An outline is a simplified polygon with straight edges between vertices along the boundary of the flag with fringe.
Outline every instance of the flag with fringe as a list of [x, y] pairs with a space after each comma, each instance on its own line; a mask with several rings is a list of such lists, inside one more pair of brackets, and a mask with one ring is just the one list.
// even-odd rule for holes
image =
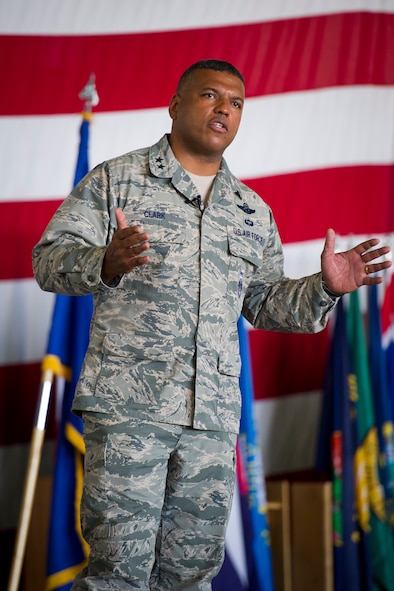
[[[88, 344], [90, 323], [93, 310], [93, 300], [91, 295], [77, 296], [56, 295], [54, 308], [46, 355], [43, 361], [43, 369], [51, 369], [57, 378], [57, 395], [61, 391], [62, 398], [61, 413], [56, 444], [56, 450], [47, 552], [47, 570], [46, 591], [69, 591], [76, 575], [86, 563], [88, 547], [81, 534], [79, 509], [82, 490], [84, 449], [82, 420], [71, 412], [72, 401]], [[89, 116], [84, 112], [80, 130], [80, 143], [74, 181], [74, 187], [88, 171]]]

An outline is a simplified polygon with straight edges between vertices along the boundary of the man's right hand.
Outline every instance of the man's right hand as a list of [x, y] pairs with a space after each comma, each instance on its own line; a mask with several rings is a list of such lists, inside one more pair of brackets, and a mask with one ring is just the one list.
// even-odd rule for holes
[[101, 276], [104, 283], [108, 283], [116, 276], [131, 272], [134, 268], [148, 263], [150, 260], [149, 256], [140, 256], [143, 252], [149, 249], [149, 238], [148, 234], [143, 232], [141, 226], [128, 226], [126, 218], [122, 209], [118, 208], [115, 213], [118, 227], [114, 234], [111, 242], [107, 248], [103, 263]]

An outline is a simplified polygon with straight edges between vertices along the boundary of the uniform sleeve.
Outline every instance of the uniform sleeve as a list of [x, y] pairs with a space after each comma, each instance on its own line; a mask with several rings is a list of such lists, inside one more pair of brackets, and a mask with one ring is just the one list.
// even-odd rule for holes
[[242, 314], [255, 328], [276, 331], [298, 333], [313, 333], [318, 332], [326, 326], [329, 314], [336, 302], [323, 289], [321, 273], [298, 279], [291, 279], [284, 276], [283, 267], [283, 249], [275, 221], [272, 216], [267, 243], [264, 252], [262, 264], [255, 272], [248, 287], [243, 305]]
[[102, 284], [101, 277], [101, 270], [106, 248], [116, 226], [109, 168], [104, 164], [97, 167], [82, 180], [60, 206], [46, 228], [40, 240], [33, 250], [32, 258], [34, 275], [42, 290], [69, 295], [83, 295], [97, 291]]

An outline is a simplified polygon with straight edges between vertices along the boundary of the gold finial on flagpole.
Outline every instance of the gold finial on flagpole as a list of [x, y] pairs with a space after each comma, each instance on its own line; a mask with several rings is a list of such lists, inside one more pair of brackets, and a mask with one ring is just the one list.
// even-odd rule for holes
[[91, 114], [92, 110], [92, 107], [96, 106], [99, 102], [99, 96], [96, 89], [95, 80], [95, 75], [93, 72], [90, 77], [88, 82], [78, 95], [80, 99], [85, 101], [83, 112], [85, 114]]

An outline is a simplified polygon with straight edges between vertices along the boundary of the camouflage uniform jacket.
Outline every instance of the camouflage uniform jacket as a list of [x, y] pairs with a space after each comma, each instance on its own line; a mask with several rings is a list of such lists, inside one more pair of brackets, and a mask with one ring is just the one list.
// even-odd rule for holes
[[[240, 414], [239, 372], [240, 368], [237, 322], [241, 313], [257, 328], [294, 332], [317, 332], [325, 326], [328, 312], [335, 304], [322, 288], [321, 274], [295, 280], [284, 277], [282, 247], [272, 212], [259, 196], [233, 176], [223, 159], [206, 209], [202, 209], [196, 187], [174, 157], [167, 139], [165, 135], [156, 145], [129, 153], [100, 164], [85, 177], [58, 209], [33, 252], [33, 265], [36, 279], [43, 290], [72, 295], [94, 294], [94, 311], [91, 325], [90, 342], [74, 400], [74, 412], [86, 410], [111, 414], [113, 418], [131, 416], [212, 430], [237, 432]], [[119, 207], [123, 209], [129, 224], [140, 224], [149, 235], [151, 262], [105, 285], [99, 277], [105, 252], [117, 225], [114, 211]]]

